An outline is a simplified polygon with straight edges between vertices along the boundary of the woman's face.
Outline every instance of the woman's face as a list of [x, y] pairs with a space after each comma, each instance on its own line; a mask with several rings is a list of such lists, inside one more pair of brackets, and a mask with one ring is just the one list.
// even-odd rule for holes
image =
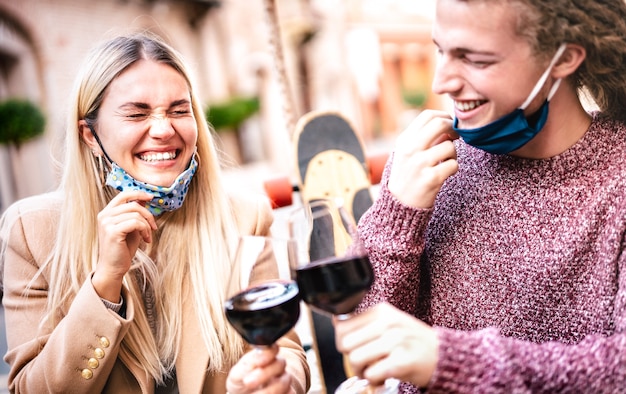
[[[433, 84], [433, 91], [438, 94], [447, 94], [454, 102], [454, 113], [458, 119], [460, 128], [473, 128], [483, 126], [513, 111], [524, 102], [548, 65], [545, 61], [537, 61], [528, 42], [515, 34], [516, 10], [510, 7], [507, 2], [438, 0], [433, 31], [433, 39], [438, 48], [439, 56]], [[527, 115], [536, 111], [542, 104], [552, 83], [548, 80], [542, 90], [525, 111]]]
[[123, 169], [136, 179], [153, 185], [169, 187], [180, 174], [187, 168], [195, 149], [198, 132], [196, 122], [192, 110], [189, 88], [184, 78], [173, 68], [165, 64], [147, 60], [140, 60], [132, 65], [111, 82], [105, 93], [98, 115], [96, 131], [108, 156]]

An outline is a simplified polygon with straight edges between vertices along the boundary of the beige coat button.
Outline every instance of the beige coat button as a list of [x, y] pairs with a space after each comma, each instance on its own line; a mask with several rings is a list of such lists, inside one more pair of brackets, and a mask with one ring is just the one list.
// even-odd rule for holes
[[84, 369], [81, 371], [81, 375], [84, 379], [88, 380], [92, 378], [93, 376], [93, 372], [89, 369]]
[[104, 350], [101, 349], [101, 348], [98, 348], [94, 349], [94, 354], [97, 359], [100, 359], [104, 358], [105, 354]]
[[104, 348], [108, 348], [110, 346], [110, 342], [108, 338], [106, 337], [100, 337], [99, 339], [100, 345]]
[[92, 369], [94, 369], [98, 367], [99, 365], [99, 361], [95, 358], [90, 358], [87, 362], [88, 366]]

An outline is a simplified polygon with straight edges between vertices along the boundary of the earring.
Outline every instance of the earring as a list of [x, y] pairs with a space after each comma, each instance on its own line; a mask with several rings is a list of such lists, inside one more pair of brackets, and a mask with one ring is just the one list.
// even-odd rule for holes
[[105, 183], [106, 176], [105, 175], [105, 171], [103, 159], [102, 155], [99, 154], [94, 151], [95, 152], [93, 152], [97, 160], [97, 165], [99, 174], [99, 178], [101, 185], [101, 187], [104, 187]]

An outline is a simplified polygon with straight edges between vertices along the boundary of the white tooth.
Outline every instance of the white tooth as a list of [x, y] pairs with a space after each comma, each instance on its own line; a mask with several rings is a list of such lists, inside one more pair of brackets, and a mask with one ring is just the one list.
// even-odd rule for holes
[[481, 104], [479, 101], [472, 101], [470, 102], [455, 102], [456, 107], [462, 111], [467, 111], [475, 109], [477, 107]]
[[176, 157], [176, 153], [174, 152], [158, 152], [160, 153], [156, 153], [143, 155], [141, 157], [142, 160], [150, 162], [151, 161], [157, 161], [174, 159]]

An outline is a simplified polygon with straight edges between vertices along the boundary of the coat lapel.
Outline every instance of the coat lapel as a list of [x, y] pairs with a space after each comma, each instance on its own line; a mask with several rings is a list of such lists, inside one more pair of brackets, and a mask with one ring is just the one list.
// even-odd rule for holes
[[[183, 321], [181, 341], [181, 347], [176, 364], [176, 369], [179, 391], [182, 393], [201, 393], [209, 363], [209, 356], [202, 335], [198, 319], [192, 302], [183, 302]], [[184, 299], [190, 300], [192, 298], [190, 294], [189, 283], [185, 280], [183, 291]]]

